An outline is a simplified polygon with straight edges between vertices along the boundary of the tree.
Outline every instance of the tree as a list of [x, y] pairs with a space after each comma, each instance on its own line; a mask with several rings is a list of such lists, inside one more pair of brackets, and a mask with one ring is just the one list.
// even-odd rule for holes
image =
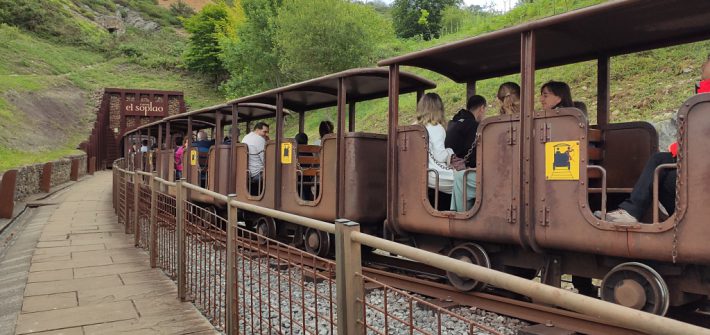
[[201, 73], [214, 76], [217, 82], [226, 77], [226, 72], [220, 57], [222, 46], [226, 40], [237, 40], [236, 32], [239, 25], [245, 20], [240, 6], [230, 6], [222, 1], [215, 3], [206, 5], [200, 12], [184, 21], [185, 28], [190, 34], [188, 41], [188, 46], [184, 56], [185, 63], [188, 69]]
[[239, 28], [237, 32], [239, 40], [226, 40], [223, 44], [222, 62], [230, 74], [230, 78], [221, 85], [221, 90], [230, 98], [251, 94], [269, 88], [280, 86], [282, 82], [282, 75], [278, 65], [278, 56], [274, 39], [275, 31], [275, 20], [278, 9], [281, 5], [281, 0], [242, 0], [241, 4], [243, 9], [246, 20]]
[[424, 40], [428, 40], [440, 37], [442, 16], [445, 8], [449, 6], [461, 5], [462, 0], [395, 0], [392, 11], [394, 27], [397, 36], [404, 38], [408, 38], [421, 35]]
[[368, 6], [343, 0], [315, 0], [307, 1], [287, 0], [278, 11], [275, 40], [280, 55], [279, 68], [290, 80], [297, 81], [351, 68], [374, 64], [378, 55], [377, 45], [393, 36], [392, 27], [383, 17]]

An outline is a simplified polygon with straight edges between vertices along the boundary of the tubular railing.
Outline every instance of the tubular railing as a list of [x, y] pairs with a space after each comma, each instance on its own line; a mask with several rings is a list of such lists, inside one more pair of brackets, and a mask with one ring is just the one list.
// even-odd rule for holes
[[[439, 334], [451, 332], [441, 324], [462, 323], [472, 334], [497, 332], [448, 310], [432, 305], [417, 297], [385, 285], [362, 274], [361, 245], [400, 255], [409, 259], [526, 296], [535, 300], [598, 318], [602, 321], [651, 334], [709, 334], [710, 330], [580, 295], [561, 289], [362, 233], [357, 223], [342, 219], [336, 220], [334, 224], [236, 201], [234, 195], [226, 196], [180, 181], [173, 183], [162, 180], [153, 173], [148, 183], [151, 188], [151, 205], [149, 242], [151, 253], [151, 265], [160, 267], [177, 280], [178, 296], [184, 300], [193, 300], [214, 325], [228, 334], [277, 333], [321, 334], [389, 334], [394, 333]], [[248, 211], [335, 235], [335, 262], [320, 258], [253, 232], [237, 221], [237, 210]], [[203, 193], [227, 204], [227, 219], [187, 202], [187, 191]], [[137, 201], [137, 193], [127, 192], [125, 198], [121, 198], [121, 189], [132, 190], [132, 176], [147, 174], [140, 172], [133, 173], [114, 166], [113, 172], [120, 175], [114, 180], [125, 183], [114, 188], [119, 193], [117, 206], [128, 205]], [[175, 197], [157, 192], [158, 188], [174, 188]], [[165, 235], [161, 240], [161, 228]], [[399, 308], [391, 308], [395, 302]]]

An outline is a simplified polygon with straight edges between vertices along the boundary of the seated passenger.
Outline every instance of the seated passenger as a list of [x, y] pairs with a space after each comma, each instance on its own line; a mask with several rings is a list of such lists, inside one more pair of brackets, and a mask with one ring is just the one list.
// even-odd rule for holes
[[148, 140], [142, 140], [142, 146], [140, 147], [140, 151], [141, 153], [145, 153], [149, 151], [148, 142]]
[[[453, 149], [445, 147], [445, 143], [446, 133], [442, 125], [445, 119], [443, 102], [437, 93], [427, 93], [420, 100], [417, 105], [416, 117], [417, 123], [425, 126], [428, 134], [429, 140], [427, 148], [428, 154], [428, 160], [427, 183], [429, 188], [437, 188], [436, 177], [438, 173], [438, 187], [439, 191], [448, 194], [452, 194], [452, 200], [450, 206], [453, 210], [461, 209], [465, 210], [463, 202], [462, 186], [457, 189], [459, 193], [454, 192], [454, 183], [455, 179], [459, 179], [462, 185], [464, 176], [463, 171], [456, 171], [450, 167], [450, 163], [451, 159], [454, 154]], [[469, 172], [467, 180], [467, 194], [475, 194], [475, 173]], [[469, 195], [468, 200], [473, 199]]]
[[467, 102], [466, 109], [461, 109], [448, 124], [445, 142], [445, 146], [451, 148], [458, 157], [463, 159], [467, 167], [476, 167], [476, 154], [474, 141], [476, 137], [477, 129], [486, 112], [486, 101], [481, 95], [474, 95], [469, 98]]
[[264, 153], [266, 142], [266, 138], [269, 132], [269, 126], [263, 122], [258, 122], [254, 127], [252, 132], [251, 132], [243, 137], [242, 142], [248, 146], [249, 151], [248, 168], [250, 176], [251, 189], [254, 189], [254, 185], [258, 188], [261, 183], [261, 172], [264, 168]]
[[506, 82], [501, 84], [498, 90], [497, 97], [501, 104], [500, 115], [509, 115], [516, 114], [520, 113], [520, 87], [518, 84], [511, 82]]
[[209, 150], [215, 143], [215, 139], [209, 140], [207, 139], [207, 135], [205, 131], [200, 130], [197, 135], [197, 141], [193, 142], [192, 146], [197, 148], [198, 154], [198, 161], [200, 173], [200, 186], [205, 188], [206, 180], [206, 176], [209, 154]]
[[[652, 204], [653, 181], [655, 170], [660, 164], [676, 163], [677, 143], [673, 143], [669, 149], [672, 152], [659, 152], [654, 154], [647, 162], [629, 197], [619, 205], [619, 209], [607, 213], [606, 220], [610, 222], [631, 223], [639, 222], [647, 210]], [[670, 217], [675, 211], [677, 170], [673, 169], [664, 169], [659, 174], [659, 179], [658, 198], [660, 202], [666, 210]], [[701, 83], [710, 81], [710, 56], [703, 64], [701, 70]], [[696, 88], [696, 93], [710, 93], [710, 84], [708, 87], [699, 89], [700, 84]], [[600, 216], [599, 212], [594, 215]]]
[[184, 151], [187, 145], [187, 138], [183, 139], [182, 137], [177, 137], [175, 140], [176, 149], [174, 155], [175, 177], [176, 181], [182, 179], [183, 163], [183, 157]]
[[307, 134], [301, 132], [295, 135], [295, 137], [296, 143], [299, 145], [307, 145], [308, 141], [308, 137]]
[[319, 132], [320, 138], [315, 141], [314, 140], [314, 145], [318, 145], [320, 146], [322, 142], [322, 139], [325, 135], [333, 133], [334, 129], [334, 124], [330, 121], [322, 121], [319, 125]]
[[540, 102], [545, 112], [549, 112], [557, 108], [570, 107], [574, 107], [570, 88], [565, 82], [549, 81], [542, 86], [541, 89]]

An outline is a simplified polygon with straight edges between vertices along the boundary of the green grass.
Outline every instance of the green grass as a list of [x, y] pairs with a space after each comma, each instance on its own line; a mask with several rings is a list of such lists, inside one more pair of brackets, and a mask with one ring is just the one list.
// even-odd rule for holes
[[55, 150], [40, 152], [30, 152], [13, 150], [1, 147], [0, 148], [0, 168], [0, 173], [17, 167], [56, 160], [66, 156], [80, 154], [84, 152], [74, 149], [63, 148]]

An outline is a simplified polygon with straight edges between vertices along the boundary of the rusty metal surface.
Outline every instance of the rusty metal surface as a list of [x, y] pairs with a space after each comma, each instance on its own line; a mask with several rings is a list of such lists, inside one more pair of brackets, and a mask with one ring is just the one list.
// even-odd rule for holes
[[513, 195], [513, 172], [515, 145], [510, 139], [513, 120], [509, 115], [485, 119], [480, 126], [481, 139], [477, 151], [478, 158], [476, 202], [473, 208], [467, 212], [439, 212], [432, 207], [427, 196], [427, 156], [426, 149], [428, 138], [425, 128], [419, 125], [398, 127], [398, 159], [407, 164], [399, 164], [399, 175], [406, 178], [398, 178], [399, 196], [395, 197], [397, 201], [398, 213], [396, 217], [389, 219], [390, 223], [395, 223], [401, 230], [425, 234], [519, 244], [518, 222], [513, 222], [510, 213]]
[[150, 243], [149, 242], [150, 215], [151, 205], [151, 189], [149, 185], [141, 184], [139, 190], [139, 197], [138, 202], [139, 206], [138, 221], [137, 225], [138, 229], [137, 233], [138, 235], [138, 246], [146, 250], [149, 250]]
[[158, 193], [157, 210], [157, 266], [162, 269], [167, 276], [174, 280], [177, 278], [177, 254], [176, 211], [176, 200], [174, 196], [160, 192]]
[[238, 227], [236, 243], [237, 249], [236, 271], [237, 275], [235, 301], [238, 319], [236, 334], [271, 334], [275, 333], [320, 334], [334, 334], [337, 326], [335, 304], [335, 263], [330, 260], [310, 255], [303, 251]]
[[623, 335], [642, 334], [631, 330], [602, 323], [598, 320], [577, 313], [507, 298], [486, 293], [466, 293], [458, 291], [447, 285], [434, 283], [429, 281], [396, 274], [391, 272], [368, 268], [364, 270], [366, 276], [400, 289], [430, 297], [442, 300], [449, 300], [454, 305], [471, 306], [532, 322], [541, 323], [548, 323], [568, 329], [573, 329], [586, 334], [612, 335], [616, 334]]
[[236, 144], [236, 184], [237, 200], [265, 207], [274, 208], [274, 197], [273, 186], [275, 182], [275, 165], [273, 161], [275, 156], [275, 145], [274, 141], [269, 141], [266, 146], [264, 156], [264, 181], [265, 187], [262, 196], [253, 196], [249, 194], [248, 185], [249, 181], [248, 172], [248, 147], [243, 144]]
[[53, 163], [49, 162], [44, 164], [40, 181], [40, 190], [43, 192], [47, 193], [50, 191], [51, 187], [51, 179], [52, 175]]
[[73, 159], [71, 160], [70, 173], [70, 180], [73, 181], [77, 181], [79, 177], [79, 160], [77, 159]]
[[[341, 78], [345, 80], [348, 101], [362, 101], [386, 97], [388, 93], [388, 70], [380, 68], [357, 68], [343, 71], [263, 92], [254, 95], [236, 99], [229, 102], [240, 104], [250, 102], [262, 103], [275, 105], [278, 94], [283, 94], [283, 107], [294, 111], [313, 110], [327, 107], [338, 106], [338, 87]], [[401, 83], [398, 89], [399, 94], [411, 93], [420, 90], [435, 88], [435, 83], [411, 73], [401, 72]]]
[[187, 300], [191, 300], [206, 317], [220, 330], [224, 330], [226, 321], [225, 308], [226, 287], [224, 283], [226, 274], [226, 220], [190, 202], [185, 202], [185, 210], [186, 268]]
[[15, 198], [14, 200], [17, 176], [18, 170], [8, 170], [2, 174], [2, 179], [0, 179], [0, 218], [10, 219], [13, 215], [14, 206]]

